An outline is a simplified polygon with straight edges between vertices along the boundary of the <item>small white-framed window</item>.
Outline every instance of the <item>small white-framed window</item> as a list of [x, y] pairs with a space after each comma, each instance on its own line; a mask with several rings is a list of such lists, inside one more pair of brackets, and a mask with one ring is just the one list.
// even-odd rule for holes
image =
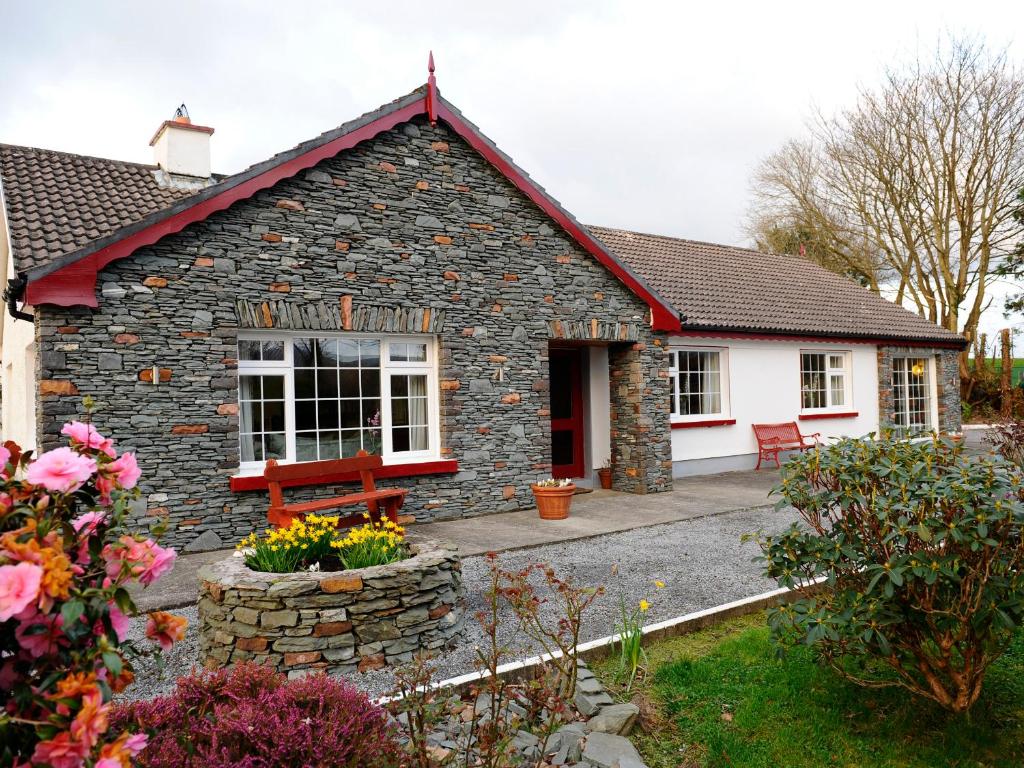
[[841, 350], [810, 351], [804, 350], [800, 354], [801, 410], [807, 412], [832, 410], [837, 411], [850, 409], [852, 404], [850, 381], [850, 352]]
[[671, 349], [669, 353], [669, 373], [671, 388], [671, 415], [673, 421], [693, 421], [728, 417], [729, 406], [727, 350], [719, 348], [688, 347]]
[[434, 337], [345, 335], [311, 331], [299, 333], [269, 332], [244, 332], [238, 342], [240, 471], [260, 471], [268, 458], [290, 463], [354, 457], [360, 449], [382, 456], [386, 463], [427, 460], [439, 457], [439, 415]]
[[895, 357], [892, 362], [892, 378], [894, 421], [895, 425], [900, 432], [907, 435], [933, 430], [931, 362], [927, 357]]

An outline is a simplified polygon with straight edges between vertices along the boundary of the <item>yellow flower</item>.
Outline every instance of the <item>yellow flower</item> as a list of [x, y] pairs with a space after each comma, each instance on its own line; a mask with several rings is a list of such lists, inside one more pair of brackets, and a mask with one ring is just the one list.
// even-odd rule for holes
[[641, 599], [639, 602], [639, 607], [642, 612], [647, 612], [650, 607], [650, 603], [645, 599]]
[[654, 582], [656, 587], [660, 589], [665, 587], [665, 583], [661, 580], [657, 580]]

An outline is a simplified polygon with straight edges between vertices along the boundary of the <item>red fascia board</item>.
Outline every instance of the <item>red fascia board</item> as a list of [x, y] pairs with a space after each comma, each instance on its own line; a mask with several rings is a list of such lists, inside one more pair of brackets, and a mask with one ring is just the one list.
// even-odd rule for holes
[[[457, 460], [442, 460], [438, 461], [387, 465], [373, 471], [374, 478], [396, 478], [440, 474], [452, 474], [459, 471]], [[314, 479], [306, 479], [286, 480], [281, 482], [281, 487], [303, 487], [321, 485], [333, 485], [360, 481], [359, 472], [348, 472], [321, 476]], [[230, 478], [230, 488], [231, 492], [262, 491], [268, 489], [267, 480], [261, 475], [235, 476]]]
[[785, 334], [766, 331], [762, 333], [742, 331], [685, 329], [675, 332], [675, 336], [770, 341], [791, 341], [811, 343], [838, 344], [860, 344], [876, 346], [897, 346], [954, 349], [964, 349], [965, 343], [950, 341], [909, 340], [885, 337], [837, 336], [822, 336], [795, 334]]
[[736, 419], [718, 419], [716, 420], [686, 421], [677, 421], [671, 422], [671, 429], [682, 429], [736, 425]]
[[98, 272], [107, 265], [211, 215], [317, 163], [431, 109], [436, 109], [437, 115], [531, 200], [573, 237], [576, 241], [651, 308], [652, 329], [662, 331], [679, 331], [681, 327], [678, 311], [655, 296], [570, 217], [542, 193], [476, 131], [438, 99], [428, 104], [427, 99], [422, 99], [268, 170], [227, 190], [115, 242], [76, 262], [30, 282], [26, 289], [26, 303], [30, 305], [46, 304], [97, 307], [96, 284]]
[[855, 418], [859, 416], [859, 412], [841, 412], [837, 413], [807, 413], [798, 415], [798, 419], [803, 421], [830, 419], [838, 419]]
[[530, 181], [521, 175], [514, 165], [499, 153], [475, 130], [469, 126], [442, 101], [437, 104], [438, 117], [452, 127], [458, 135], [468, 143], [531, 200], [566, 231], [586, 250], [650, 307], [652, 314], [652, 326], [654, 330], [667, 331], [678, 331], [681, 327], [678, 311], [663, 302], [646, 288], [618, 261], [613, 258], [578, 224], [557, 206]]
[[83, 259], [29, 283], [26, 290], [26, 303], [30, 305], [49, 304], [64, 306], [82, 305], [96, 308], [96, 279], [99, 271], [113, 261], [127, 257], [140, 248], [155, 243], [166, 236], [180, 231], [190, 224], [203, 220], [211, 215], [276, 184], [280, 181], [377, 135], [424, 112], [423, 100], [419, 100], [407, 106], [385, 115], [370, 123], [276, 166], [252, 178], [107, 246]]

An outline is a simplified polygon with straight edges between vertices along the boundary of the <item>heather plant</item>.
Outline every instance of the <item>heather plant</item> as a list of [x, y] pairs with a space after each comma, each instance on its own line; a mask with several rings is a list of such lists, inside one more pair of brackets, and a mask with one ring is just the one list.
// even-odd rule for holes
[[[113, 441], [100, 435], [90, 422], [71, 421], [62, 428], [70, 444], [35, 456], [9, 441], [0, 448], [0, 690], [5, 704], [0, 713], [0, 764], [109, 768], [128, 765], [146, 744], [146, 735], [108, 724], [112, 696], [133, 682], [132, 660], [148, 650], [126, 642], [129, 619], [137, 611], [126, 587], [134, 581], [149, 586], [174, 565], [175, 551], [159, 547], [155, 540], [128, 532], [126, 522], [140, 472], [133, 453], [117, 454]], [[145, 634], [165, 649], [184, 635], [185, 621], [167, 612], [151, 613]]]
[[988, 667], [1004, 652], [1024, 618], [1024, 481], [1020, 468], [995, 456], [968, 458], [957, 442], [936, 437], [921, 443], [886, 438], [845, 440], [789, 460], [783, 471], [779, 505], [793, 505], [802, 520], [781, 535], [759, 537], [769, 576], [798, 593], [799, 599], [769, 612], [772, 634], [783, 643], [803, 642], [811, 646], [819, 659], [853, 682], [872, 687], [900, 686], [953, 712], [966, 712], [978, 699]]
[[265, 666], [245, 662], [228, 669], [179, 678], [175, 692], [152, 700], [118, 705], [110, 718], [114, 726], [148, 734], [150, 744], [136, 759], [137, 768], [279, 768], [285, 766], [329, 766], [333, 768], [395, 768], [401, 759], [395, 731], [385, 712], [347, 681], [317, 674], [293, 681]]

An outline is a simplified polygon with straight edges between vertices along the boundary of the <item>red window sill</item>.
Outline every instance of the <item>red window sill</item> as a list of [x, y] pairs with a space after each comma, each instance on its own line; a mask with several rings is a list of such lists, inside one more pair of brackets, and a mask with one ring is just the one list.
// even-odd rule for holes
[[[374, 478], [389, 478], [458, 473], [459, 468], [457, 460], [441, 460], [437, 461], [386, 465], [374, 472]], [[359, 472], [350, 472], [323, 476], [315, 479], [287, 480], [281, 483], [282, 487], [291, 487], [321, 485], [331, 485], [359, 481]], [[230, 491], [237, 492], [267, 490], [267, 483], [262, 475], [253, 475], [249, 476], [234, 476], [230, 478]]]
[[800, 414], [798, 417], [799, 420], [813, 420], [832, 419], [855, 418], [859, 416], [859, 412], [840, 412], [836, 413], [816, 413]]
[[736, 419], [716, 419], [712, 420], [708, 420], [681, 422], [671, 422], [671, 429], [683, 429], [705, 427], [711, 427], [732, 425], [736, 424]]

